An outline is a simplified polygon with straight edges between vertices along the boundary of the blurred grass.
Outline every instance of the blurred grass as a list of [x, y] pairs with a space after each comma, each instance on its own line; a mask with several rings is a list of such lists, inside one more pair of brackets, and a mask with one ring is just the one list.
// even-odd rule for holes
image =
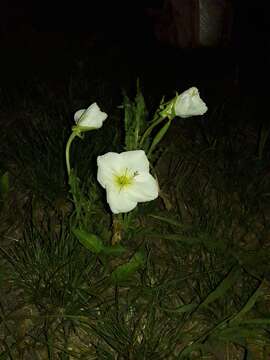
[[[162, 192], [159, 201], [142, 204], [126, 218], [126, 228], [122, 237], [122, 245], [128, 249], [128, 254], [101, 258], [82, 247], [70, 230], [70, 226], [81, 226], [91, 233], [98, 234], [105, 245], [110, 245], [112, 233], [110, 216], [106, 212], [105, 195], [95, 181], [97, 155], [110, 151], [123, 151], [118, 142], [124, 137], [119, 129], [123, 126], [123, 110], [119, 110], [121, 92], [111, 95], [115, 89], [109, 80], [102, 82], [100, 72], [91, 80], [85, 74], [85, 64], [81, 62], [62, 95], [36, 81], [21, 98], [16, 92], [5, 96], [7, 107], [1, 111], [6, 120], [1, 135], [1, 168], [10, 174], [10, 187], [1, 211], [1, 240], [0, 353], [0, 359], [215, 359], [268, 359], [270, 355], [269, 332], [270, 328], [269, 275], [270, 246], [269, 229], [269, 143], [261, 128], [245, 120], [245, 114], [234, 110], [234, 98], [212, 107], [205, 118], [175, 119], [159, 150], [153, 156]], [[87, 106], [94, 100], [110, 115], [102, 129], [75, 141], [72, 148], [71, 161], [82, 184], [80, 218], [79, 223], [72, 213], [72, 203], [67, 184], [64, 159], [64, 148], [73, 122], [72, 115], [76, 110]], [[139, 249], [143, 249], [146, 257], [145, 265], [122, 283], [114, 283], [111, 278], [112, 271], [129, 259]], [[146, 100], [150, 99], [149, 109], [161, 99], [147, 93]]]

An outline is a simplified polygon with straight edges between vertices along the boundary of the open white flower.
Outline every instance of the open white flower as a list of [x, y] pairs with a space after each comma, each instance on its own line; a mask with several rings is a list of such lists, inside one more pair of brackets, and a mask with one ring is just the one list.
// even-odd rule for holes
[[174, 107], [175, 115], [184, 118], [198, 115], [202, 115], [207, 111], [207, 107], [206, 105], [200, 97], [198, 89], [196, 87], [192, 87], [180, 94], [176, 99]]
[[96, 102], [92, 104], [86, 109], [83, 109], [79, 110], [75, 113], [74, 118], [76, 125], [81, 128], [86, 130], [89, 129], [97, 129], [102, 127], [103, 123], [103, 121], [109, 116], [104, 112], [102, 112]]
[[128, 212], [135, 208], [138, 202], [145, 202], [153, 200], [157, 198], [159, 189], [158, 184], [154, 177], [149, 172], [149, 162], [144, 151], [142, 150], [137, 150], [133, 151], [128, 151], [120, 153], [109, 152], [97, 158], [97, 163], [98, 167], [97, 178], [102, 187], [106, 189], [107, 197], [107, 201], [110, 207], [111, 211], [115, 214]]

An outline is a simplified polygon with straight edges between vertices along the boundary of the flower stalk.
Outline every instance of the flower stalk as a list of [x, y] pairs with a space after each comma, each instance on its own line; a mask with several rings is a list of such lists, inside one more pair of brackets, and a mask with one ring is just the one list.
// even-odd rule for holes
[[92, 104], [86, 109], [82, 109], [77, 111], [74, 115], [74, 120], [77, 125], [72, 127], [72, 132], [67, 142], [66, 149], [66, 163], [68, 176], [70, 177], [71, 168], [70, 163], [70, 150], [71, 144], [75, 137], [78, 136], [82, 138], [83, 133], [93, 130], [98, 129], [102, 127], [104, 121], [109, 116], [104, 112], [102, 112], [96, 102]]
[[70, 147], [73, 141], [77, 135], [77, 133], [76, 132], [72, 132], [67, 142], [65, 156], [66, 154], [66, 164], [68, 176], [70, 176], [71, 167], [70, 166]]
[[166, 117], [159, 117], [155, 120], [154, 120], [152, 124], [147, 128], [142, 137], [140, 141], [140, 147], [143, 147], [144, 142], [146, 138], [150, 135], [154, 128], [162, 122], [165, 118]]
[[147, 156], [150, 158], [153, 151], [156, 147], [158, 144], [163, 138], [167, 132], [171, 124], [171, 119], [169, 118], [167, 122], [165, 124], [160, 130], [154, 138], [149, 150], [148, 151]]

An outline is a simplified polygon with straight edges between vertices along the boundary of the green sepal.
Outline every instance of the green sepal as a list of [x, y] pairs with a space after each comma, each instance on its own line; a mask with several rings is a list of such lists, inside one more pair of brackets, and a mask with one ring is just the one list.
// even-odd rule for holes
[[79, 137], [82, 139], [83, 139], [84, 135], [83, 133], [93, 130], [97, 130], [97, 128], [93, 127], [88, 127], [76, 125], [72, 127], [72, 132], [73, 132]]
[[162, 104], [160, 107], [160, 111], [159, 113], [160, 117], [164, 118], [168, 117], [170, 121], [171, 120], [176, 117], [175, 110], [175, 104], [178, 97], [178, 93], [176, 93], [176, 96], [171, 100], [167, 102]]

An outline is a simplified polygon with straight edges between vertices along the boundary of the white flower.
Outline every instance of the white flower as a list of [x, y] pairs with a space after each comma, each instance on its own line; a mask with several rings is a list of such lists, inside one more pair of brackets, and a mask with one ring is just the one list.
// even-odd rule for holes
[[128, 212], [135, 208], [138, 202], [144, 202], [153, 200], [157, 198], [159, 189], [158, 184], [154, 177], [149, 172], [149, 162], [144, 151], [142, 150], [137, 150], [118, 153], [110, 152], [97, 158], [97, 163], [98, 167], [97, 178], [102, 187], [106, 189], [107, 197], [107, 201], [113, 214]]
[[200, 97], [198, 89], [196, 87], [192, 87], [180, 94], [176, 99], [174, 107], [175, 115], [184, 118], [198, 115], [202, 115], [207, 111], [207, 107], [206, 105]]
[[104, 112], [102, 112], [96, 102], [92, 104], [86, 109], [82, 109], [77, 111], [74, 116], [74, 119], [76, 123], [77, 127], [96, 129], [101, 128], [103, 124], [103, 121], [109, 116]]

